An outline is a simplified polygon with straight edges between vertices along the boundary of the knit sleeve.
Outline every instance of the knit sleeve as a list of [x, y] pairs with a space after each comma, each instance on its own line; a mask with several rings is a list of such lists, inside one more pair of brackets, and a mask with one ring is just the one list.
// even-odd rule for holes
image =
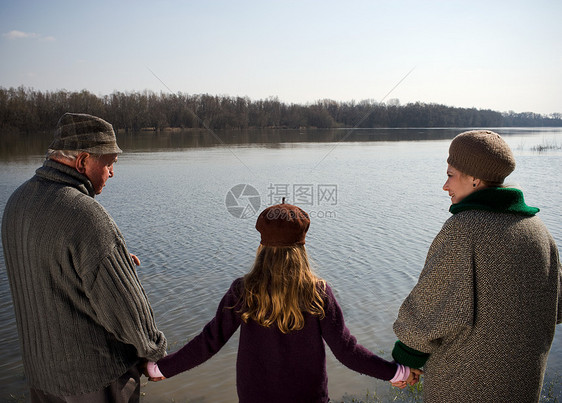
[[117, 244], [112, 253], [102, 260], [98, 267], [97, 274], [88, 291], [90, 302], [97, 316], [98, 322], [119, 341], [132, 345], [136, 348], [138, 356], [153, 361], [157, 360], [165, 355], [166, 347], [166, 340], [162, 332], [157, 329], [154, 319], [153, 312], [143, 288], [139, 280], [133, 262], [124, 244]]
[[414, 351], [432, 354], [447, 338], [453, 338], [466, 328], [472, 326], [474, 313], [473, 264], [472, 245], [470, 239], [470, 231], [463, 227], [462, 221], [457, 214], [448, 220], [434, 240], [429, 250], [424, 267], [415, 286], [400, 307], [398, 317], [394, 324], [393, 328], [400, 341]]
[[193, 368], [205, 362], [217, 353], [227, 342], [236, 331], [240, 325], [240, 315], [238, 314], [239, 294], [239, 280], [236, 280], [231, 286], [220, 302], [214, 318], [206, 324], [201, 333], [194, 338], [178, 351], [163, 358], [158, 361], [158, 367], [164, 376], [168, 378]]
[[325, 312], [326, 314], [325, 318], [321, 320], [322, 337], [330, 348], [336, 358], [343, 364], [349, 368], [357, 372], [388, 381], [393, 378], [396, 373], [398, 367], [395, 363], [387, 361], [373, 353], [358, 343], [345, 324], [342, 311], [329, 286], [326, 286]]
[[562, 264], [560, 263], [560, 259], [558, 259], [558, 313], [556, 317], [556, 324], [558, 325], [562, 323]]

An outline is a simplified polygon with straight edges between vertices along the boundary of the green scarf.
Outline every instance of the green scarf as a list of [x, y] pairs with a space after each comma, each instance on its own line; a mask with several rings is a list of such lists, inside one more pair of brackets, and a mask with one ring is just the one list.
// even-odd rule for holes
[[533, 216], [540, 211], [539, 208], [533, 207], [526, 205], [522, 191], [514, 188], [501, 188], [486, 188], [472, 193], [467, 196], [460, 202], [450, 206], [449, 211], [453, 214], [468, 210], [482, 210], [495, 212], [520, 214], [528, 216]]

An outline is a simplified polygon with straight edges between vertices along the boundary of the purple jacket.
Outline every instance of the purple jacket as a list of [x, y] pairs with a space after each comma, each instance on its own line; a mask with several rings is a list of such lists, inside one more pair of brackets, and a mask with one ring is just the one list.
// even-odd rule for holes
[[178, 351], [159, 360], [158, 367], [164, 376], [170, 377], [199, 365], [217, 353], [239, 327], [241, 327], [237, 360], [237, 391], [240, 402], [329, 402], [324, 339], [337, 359], [352, 370], [384, 380], [391, 380], [397, 371], [397, 364], [384, 360], [357, 343], [356, 339], [345, 325], [342, 312], [329, 286], [326, 286], [324, 305], [326, 316], [321, 320], [316, 316], [305, 314], [305, 325], [303, 329], [284, 334], [276, 327], [265, 328], [253, 321], [243, 323], [239, 313], [242, 278], [235, 280], [220, 302], [216, 315], [204, 328], [202, 332]]

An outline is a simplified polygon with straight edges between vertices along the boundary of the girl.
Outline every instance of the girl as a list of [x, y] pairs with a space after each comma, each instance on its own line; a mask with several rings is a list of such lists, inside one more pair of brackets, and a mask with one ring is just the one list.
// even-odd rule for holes
[[234, 281], [220, 303], [215, 316], [204, 328], [202, 332], [178, 351], [154, 363], [148, 363], [147, 370], [150, 380], [160, 380], [190, 369], [204, 362], [216, 354], [240, 326], [241, 330], [237, 360], [237, 391], [240, 402], [328, 402], [325, 341], [339, 361], [355, 371], [388, 381], [401, 388], [418, 381], [421, 371], [384, 360], [357, 343], [345, 325], [342, 312], [329, 286], [312, 273], [304, 245], [310, 222], [308, 214], [298, 207], [284, 203], [266, 208], [257, 219], [256, 228], [261, 234], [261, 242], [252, 270], [245, 276]]

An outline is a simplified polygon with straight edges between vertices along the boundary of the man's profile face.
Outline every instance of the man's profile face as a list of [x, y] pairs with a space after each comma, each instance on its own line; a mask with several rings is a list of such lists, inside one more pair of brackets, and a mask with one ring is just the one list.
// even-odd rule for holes
[[113, 166], [117, 161], [117, 154], [106, 154], [98, 157], [90, 155], [84, 160], [84, 168], [85, 170], [84, 175], [89, 179], [93, 186], [95, 194], [100, 194], [102, 191], [108, 178], [113, 177]]

